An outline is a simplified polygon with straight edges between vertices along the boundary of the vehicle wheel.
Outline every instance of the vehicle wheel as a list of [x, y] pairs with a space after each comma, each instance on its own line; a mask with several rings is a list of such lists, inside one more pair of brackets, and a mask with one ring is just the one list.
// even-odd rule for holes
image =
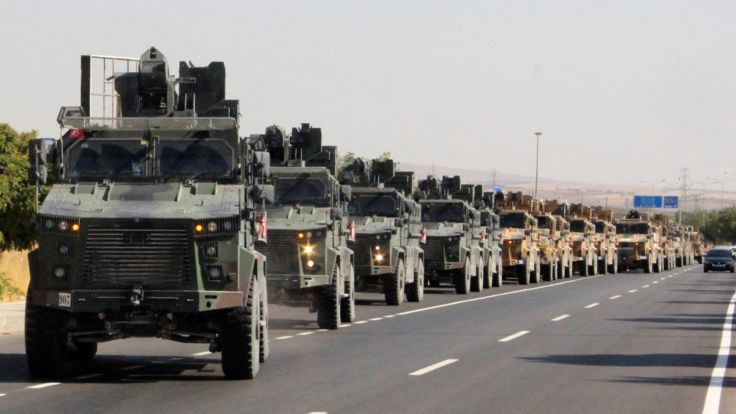
[[32, 299], [28, 296], [26, 305], [25, 324], [25, 341], [27, 365], [32, 378], [62, 378], [70, 375], [73, 370], [73, 360], [72, 353], [65, 344], [65, 333], [63, 327], [62, 315], [59, 311], [30, 304]]
[[471, 276], [471, 268], [470, 261], [466, 256], [464, 263], [464, 268], [454, 272], [453, 280], [455, 288], [456, 294], [468, 294], [470, 290]]
[[588, 276], [588, 271], [589, 269], [584, 259], [579, 265], [579, 273], [581, 277]]
[[490, 289], [493, 285], [493, 276], [495, 272], [492, 268], [496, 265], [492, 265], [490, 262], [485, 266], [483, 274], [483, 288], [486, 289]]
[[384, 291], [386, 304], [390, 306], [399, 306], [403, 301], [404, 295], [405, 272], [403, 259], [399, 259], [394, 273], [386, 275], [384, 283]]
[[496, 271], [493, 275], [492, 286], [495, 287], [501, 287], [503, 284], [503, 266], [502, 261], [501, 263], [499, 258], [499, 262], [498, 262], [496, 267]]
[[351, 263], [348, 277], [344, 279], [344, 285], [343, 293], [341, 296], [340, 318], [342, 323], [349, 323], [354, 321], [356, 316], [355, 297], [355, 273], [354, 264]]
[[338, 329], [340, 323], [341, 311], [341, 293], [339, 287], [343, 285], [339, 263], [336, 263], [333, 272], [332, 283], [328, 286], [324, 286], [321, 291], [318, 299], [317, 314], [317, 320], [319, 328], [326, 329]]
[[643, 267], [645, 273], [652, 273], [653, 269], [653, 265], [652, 260], [651, 258], [647, 258], [645, 262]]
[[705, 273], [709, 272], [709, 268], [706, 264], [704, 267], [704, 273]]
[[557, 265], [557, 274], [559, 279], [564, 279], [565, 277], [565, 267], [563, 261], [559, 261]]
[[656, 263], [653, 266], [653, 272], [656, 273], [660, 273], [661, 269], [661, 260], [657, 259]]
[[533, 269], [530, 272], [530, 282], [534, 284], [539, 283], [541, 279], [541, 264], [539, 260], [537, 260], [535, 265]]
[[606, 259], [605, 259], [598, 261], [598, 269], [600, 274], [605, 275], [608, 273], [608, 267], [606, 263]]
[[733, 267], [730, 268], [730, 272], [733, 273], [736, 271], [736, 267], [731, 266]]
[[421, 302], [423, 298], [424, 290], [424, 268], [423, 259], [420, 259], [415, 273], [415, 277], [414, 282], [407, 285], [406, 292], [407, 300], [410, 302]]
[[516, 270], [518, 278], [518, 284], [525, 285], [529, 284], [530, 280], [531, 273], [530, 268], [528, 262], [523, 265], [517, 265]]
[[473, 292], [480, 292], [483, 290], [484, 276], [483, 277], [484, 270], [483, 259], [479, 257], [479, 263], [476, 269], [476, 276], [471, 278], [471, 283], [470, 290]]
[[268, 326], [269, 318], [266, 281], [265, 277], [262, 277], [262, 282], [260, 306], [260, 343], [259, 362], [264, 363], [268, 358], [270, 354], [269, 335], [269, 330]]
[[260, 351], [260, 307], [257, 301], [260, 296], [259, 287], [257, 279], [253, 278], [247, 293], [245, 306], [228, 310], [224, 317], [224, 323], [221, 336], [222, 368], [226, 378], [231, 379], [254, 379], [258, 372], [260, 367], [259, 357]]
[[70, 356], [72, 361], [78, 363], [82, 364], [86, 364], [91, 363], [94, 359], [96, 355], [98, 348], [98, 343], [76, 343], [76, 350], [70, 351]]

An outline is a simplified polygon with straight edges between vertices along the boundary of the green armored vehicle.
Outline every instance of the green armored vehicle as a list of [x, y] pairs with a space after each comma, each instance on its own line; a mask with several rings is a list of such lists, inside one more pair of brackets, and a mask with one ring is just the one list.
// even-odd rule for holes
[[355, 231], [354, 223], [350, 223], [345, 210], [350, 199], [350, 187], [340, 185], [334, 175], [336, 151], [335, 147], [322, 146], [321, 129], [302, 124], [300, 129], [293, 128], [290, 136], [278, 126], [269, 127], [260, 138], [270, 153], [272, 178], [275, 191], [273, 202], [267, 205], [269, 237], [269, 244], [261, 250], [269, 258], [267, 272], [272, 300], [288, 305], [299, 306], [309, 306], [311, 312], [317, 312], [317, 323], [320, 328], [337, 329], [341, 322], [351, 322], [355, 316], [355, 281], [353, 252], [348, 248], [348, 242], [354, 239]]
[[431, 287], [440, 287], [441, 283], [452, 283], [457, 294], [466, 294], [470, 292], [472, 284], [482, 287], [483, 267], [482, 250], [473, 235], [480, 226], [480, 216], [477, 210], [464, 201], [448, 198], [460, 188], [460, 177], [443, 177], [441, 185], [432, 175], [425, 180], [420, 180], [418, 196], [421, 207], [421, 220], [427, 232], [427, 242], [424, 248], [425, 258], [425, 275]]
[[256, 153], [238, 135], [238, 101], [225, 99], [225, 70], [223, 62], [214, 62], [203, 68], [181, 62], [179, 78], [169, 77], [167, 61], [161, 52], [152, 47], [138, 59], [130, 59], [138, 69], [115, 75], [114, 82], [118, 105], [113, 117], [90, 118], [90, 68], [95, 56], [82, 56], [82, 107], [62, 107], [58, 120], [63, 132], [60, 140], [37, 140], [30, 145], [31, 177], [38, 183], [52, 177], [54, 182], [37, 215], [38, 247], [28, 255], [31, 275], [27, 301], [25, 333], [27, 359], [31, 377], [57, 377], [71, 374], [77, 365], [93, 361], [99, 342], [132, 337], [155, 337], [189, 343], [208, 343], [212, 352], [222, 351], [222, 368], [227, 378], [253, 378], [268, 355], [268, 310], [264, 270], [266, 257], [254, 249], [255, 242], [265, 242], [264, 214], [256, 207], [274, 190], [262, 184], [268, 173], [268, 153]]
[[384, 294], [386, 303], [393, 306], [400, 305], [406, 297], [411, 302], [418, 302], [422, 300], [424, 292], [424, 259], [421, 245], [423, 236], [419, 205], [405, 195], [413, 192], [413, 172], [396, 172], [393, 160], [374, 160], [369, 163], [357, 158], [353, 163], [343, 166], [342, 182], [352, 186], [349, 208], [350, 218], [356, 222], [356, 234], [355, 241], [348, 244], [354, 252], [356, 273], [356, 284], [358, 291], [370, 291], [380, 287]]

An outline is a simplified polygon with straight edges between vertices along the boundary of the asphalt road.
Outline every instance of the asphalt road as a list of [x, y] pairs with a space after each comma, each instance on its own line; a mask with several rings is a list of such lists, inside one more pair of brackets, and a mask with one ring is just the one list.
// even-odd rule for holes
[[[563, 413], [702, 413], [713, 370], [719, 353], [727, 311], [736, 287], [736, 276], [730, 273], [702, 273], [701, 266], [658, 274], [631, 273], [543, 283], [526, 287], [511, 285], [465, 296], [456, 295], [448, 289], [430, 289], [422, 303], [387, 308], [372, 294], [359, 294], [358, 321], [337, 331], [319, 331], [305, 308], [271, 308], [271, 358], [254, 381], [224, 381], [218, 355], [209, 354], [203, 345], [187, 345], [151, 339], [117, 341], [101, 345], [97, 363], [74, 379], [60, 383], [32, 382], [26, 374], [22, 334], [0, 335], [0, 412], [135, 412], [374, 413], [461, 413], [466, 412]], [[720, 396], [721, 412], [736, 412], [736, 367], [732, 361], [725, 371], [722, 392], [716, 387], [712, 394]]]

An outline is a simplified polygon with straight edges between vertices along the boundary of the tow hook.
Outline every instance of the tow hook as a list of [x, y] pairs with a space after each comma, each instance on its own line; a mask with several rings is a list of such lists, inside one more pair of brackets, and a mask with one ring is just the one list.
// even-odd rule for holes
[[131, 291], [130, 295], [130, 299], [131, 303], [135, 306], [139, 306], [143, 300], [144, 298], [144, 294], [143, 287], [141, 286], [135, 286]]

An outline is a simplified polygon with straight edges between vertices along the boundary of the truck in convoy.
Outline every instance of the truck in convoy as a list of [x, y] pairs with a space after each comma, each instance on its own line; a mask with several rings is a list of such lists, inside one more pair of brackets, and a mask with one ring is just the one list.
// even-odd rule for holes
[[308, 306], [311, 312], [317, 312], [317, 326], [326, 329], [337, 329], [341, 323], [351, 322], [355, 317], [355, 281], [354, 254], [347, 244], [355, 238], [355, 228], [347, 213], [347, 206], [351, 198], [350, 186], [341, 186], [335, 176], [336, 164], [336, 147], [323, 146], [321, 129], [303, 123], [299, 128], [293, 128], [289, 136], [282, 127], [272, 126], [267, 128], [265, 134], [251, 136], [251, 140], [260, 141], [270, 155], [274, 197], [266, 206], [269, 243], [261, 250], [268, 258], [267, 276], [271, 300], [289, 306]]
[[598, 257], [598, 268], [601, 274], [614, 274], [618, 273], [618, 237], [616, 233], [616, 227], [612, 224], [613, 220], [613, 212], [611, 210], [598, 207], [593, 209], [592, 213], [594, 218], [593, 223], [595, 227], [594, 243]]
[[410, 198], [413, 193], [413, 172], [396, 172], [395, 163], [389, 159], [368, 161], [358, 158], [342, 167], [341, 183], [352, 187], [351, 198], [348, 208], [350, 217], [355, 223], [355, 240], [347, 243], [354, 253], [357, 291], [372, 291], [379, 288], [383, 293], [387, 305], [396, 306], [401, 304], [405, 297], [411, 302], [418, 302], [422, 300], [424, 291], [424, 276], [423, 229], [421, 221], [419, 204]]
[[570, 227], [573, 257], [573, 265], [580, 276], [598, 275], [598, 255], [594, 239], [595, 235], [595, 225], [590, 221], [591, 217], [591, 211], [589, 207], [581, 204], [571, 204], [567, 210], [569, 214], [567, 217], [570, 223]]
[[[31, 179], [37, 184], [52, 184], [37, 214], [38, 244], [29, 254], [30, 279], [25, 316], [25, 342], [28, 367], [32, 378], [64, 377], [95, 358], [98, 343], [132, 337], [156, 337], [180, 342], [209, 344], [210, 352], [222, 352], [222, 369], [227, 379], [253, 379], [268, 356], [268, 309], [264, 255], [256, 249], [256, 243], [266, 243], [265, 217], [260, 206], [274, 190], [268, 186], [268, 153], [256, 151], [239, 136], [238, 100], [225, 99], [225, 65], [219, 61], [200, 68], [180, 61], [178, 77], [170, 76], [167, 60], [161, 51], [151, 46], [139, 59], [90, 55], [82, 56], [82, 105], [62, 108], [57, 119], [62, 131], [61, 139], [41, 139], [30, 142]], [[95, 96], [92, 74], [102, 59], [128, 70], [100, 77], [111, 83], [114, 97], [100, 116], [92, 116], [91, 97]]]
[[432, 175], [418, 182], [419, 188], [415, 196], [421, 207], [421, 216], [422, 224], [426, 230], [426, 243], [424, 247], [424, 255], [425, 275], [431, 287], [439, 287], [444, 283], [452, 283], [457, 294], [468, 294], [471, 289], [471, 283], [482, 283], [481, 279], [483, 274], [482, 250], [474, 237], [475, 232], [480, 225], [480, 213], [465, 201], [450, 198], [460, 187], [460, 177], [443, 177], [441, 183]]
[[531, 196], [526, 196], [519, 192], [511, 193], [496, 193], [495, 206], [499, 212], [500, 224], [502, 231], [502, 259], [504, 275], [513, 275], [521, 285], [536, 283], [540, 280], [541, 271], [538, 224], [536, 219], [527, 212], [533, 201]]
[[557, 253], [557, 278], [571, 278], [574, 272], [573, 261], [572, 247], [569, 222], [562, 215], [554, 213], [560, 211], [562, 205], [556, 200], [544, 200], [542, 211], [537, 217], [539, 227], [548, 226], [551, 228], [550, 233], [550, 237]]
[[659, 238], [659, 228], [651, 222], [650, 217], [647, 213], [640, 212], [636, 210], [630, 210], [623, 219], [616, 220], [616, 233], [620, 236], [618, 249], [619, 255], [619, 266], [626, 270], [637, 269], [641, 269], [646, 273], [659, 272], [663, 269], [664, 263], [664, 257]]

